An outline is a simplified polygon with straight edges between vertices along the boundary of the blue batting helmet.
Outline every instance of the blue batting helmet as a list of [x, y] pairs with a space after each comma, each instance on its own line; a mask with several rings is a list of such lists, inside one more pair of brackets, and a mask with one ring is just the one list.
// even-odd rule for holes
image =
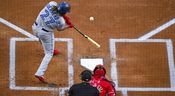
[[71, 8], [70, 4], [66, 2], [61, 2], [60, 5], [59, 3], [57, 7], [60, 14], [65, 14], [69, 12], [70, 12], [70, 8]]

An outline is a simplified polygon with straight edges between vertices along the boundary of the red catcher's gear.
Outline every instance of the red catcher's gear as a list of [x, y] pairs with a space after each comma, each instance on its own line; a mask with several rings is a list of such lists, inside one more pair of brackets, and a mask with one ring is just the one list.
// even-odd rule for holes
[[107, 96], [105, 95], [110, 96], [116, 96], [116, 92], [114, 87], [111, 83], [111, 81], [110, 81], [105, 78], [106, 70], [103, 65], [100, 64], [96, 66], [93, 71], [94, 74], [90, 82], [90, 83], [92, 86], [97, 88], [100, 92], [100, 96]]
[[98, 66], [97, 64], [93, 71], [95, 79], [96, 78], [100, 78], [101, 76], [105, 76], [106, 72], [106, 71], [103, 65], [99, 64]]
[[93, 75], [92, 81], [91, 79], [90, 83], [92, 86], [97, 88], [100, 92], [100, 96], [107, 96], [105, 95], [110, 96], [116, 96], [116, 92], [114, 86], [109, 82], [111, 81], [107, 80], [104, 76], [99, 77], [101, 78], [95, 78]]
[[99, 76], [100, 77], [105, 75], [105, 71], [102, 69], [96, 69], [94, 73], [95, 76]]

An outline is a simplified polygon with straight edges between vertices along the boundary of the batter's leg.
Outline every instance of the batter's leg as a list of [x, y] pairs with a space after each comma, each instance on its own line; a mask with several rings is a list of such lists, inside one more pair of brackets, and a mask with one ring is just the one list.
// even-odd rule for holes
[[45, 37], [44, 39], [40, 38], [40, 39], [42, 43], [44, 50], [45, 55], [36, 73], [34, 74], [38, 76], [43, 76], [45, 72], [47, 69], [48, 65], [51, 60], [53, 56], [54, 44], [54, 35], [55, 34], [51, 33], [50, 37], [46, 37], [48, 38], [47, 41]]

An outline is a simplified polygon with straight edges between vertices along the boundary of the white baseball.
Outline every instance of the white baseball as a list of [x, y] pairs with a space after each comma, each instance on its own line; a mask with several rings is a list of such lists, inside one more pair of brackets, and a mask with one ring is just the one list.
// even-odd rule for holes
[[95, 20], [93, 19], [95, 18], [91, 16], [89, 19], [91, 21]]

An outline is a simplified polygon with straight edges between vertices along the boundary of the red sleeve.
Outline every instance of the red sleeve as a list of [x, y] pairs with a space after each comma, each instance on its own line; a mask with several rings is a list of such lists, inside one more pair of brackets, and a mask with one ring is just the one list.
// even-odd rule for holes
[[73, 25], [71, 22], [69, 17], [65, 15], [63, 15], [63, 17], [67, 25], [69, 25], [70, 29], [71, 27], [72, 29]]
[[116, 96], [116, 92], [114, 87], [108, 82], [107, 83], [108, 86], [105, 88], [107, 88], [107, 92], [108, 96]]

